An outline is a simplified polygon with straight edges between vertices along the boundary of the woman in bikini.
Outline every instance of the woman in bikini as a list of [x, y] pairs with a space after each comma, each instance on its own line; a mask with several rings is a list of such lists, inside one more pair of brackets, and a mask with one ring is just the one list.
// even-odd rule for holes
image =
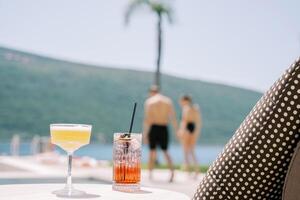
[[200, 115], [199, 108], [197, 105], [193, 105], [192, 100], [192, 99], [189, 95], [185, 95], [180, 98], [179, 102], [181, 107], [182, 107], [182, 117], [178, 134], [180, 139], [183, 146], [184, 156], [184, 165], [185, 169], [189, 171], [193, 170], [195, 173], [195, 178], [196, 178], [199, 172], [199, 167], [195, 153], [195, 147], [197, 143], [197, 140], [200, 134], [201, 124], [201, 119]]

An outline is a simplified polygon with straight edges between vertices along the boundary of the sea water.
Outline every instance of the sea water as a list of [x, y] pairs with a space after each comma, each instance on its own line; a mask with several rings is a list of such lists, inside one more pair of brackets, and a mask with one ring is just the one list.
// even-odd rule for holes
[[[112, 144], [104, 144], [92, 143], [84, 146], [75, 152], [75, 156], [87, 156], [92, 157], [99, 160], [107, 160], [112, 161]], [[201, 165], [209, 165], [215, 160], [218, 155], [222, 150], [223, 146], [211, 145], [198, 145], [196, 148], [196, 152], [198, 160]], [[171, 144], [169, 150], [170, 154], [174, 163], [179, 164], [183, 163], [183, 151], [181, 146], [177, 144]], [[10, 143], [0, 143], [0, 155], [10, 155]], [[31, 155], [30, 148], [30, 143], [22, 143], [20, 147], [20, 155]], [[147, 164], [149, 151], [147, 146], [143, 146], [142, 151], [142, 162]], [[159, 163], [164, 163], [163, 154], [159, 151], [160, 152], [158, 158]], [[55, 150], [62, 154], [67, 154], [63, 150], [56, 146]]]

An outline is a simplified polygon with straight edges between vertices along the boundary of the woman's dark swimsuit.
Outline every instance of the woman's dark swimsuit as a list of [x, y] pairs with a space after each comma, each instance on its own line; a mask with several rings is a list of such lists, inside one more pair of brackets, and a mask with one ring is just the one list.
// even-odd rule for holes
[[191, 122], [187, 123], [187, 124], [186, 128], [190, 134], [193, 134], [195, 129], [195, 123], [194, 122]]

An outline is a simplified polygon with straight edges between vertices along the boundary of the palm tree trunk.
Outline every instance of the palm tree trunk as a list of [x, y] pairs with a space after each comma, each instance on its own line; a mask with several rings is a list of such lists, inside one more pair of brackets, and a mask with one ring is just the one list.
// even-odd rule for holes
[[161, 76], [160, 71], [161, 63], [162, 39], [162, 18], [161, 13], [158, 13], [157, 31], [157, 58], [156, 67], [155, 80], [155, 84], [159, 89], [161, 86]]

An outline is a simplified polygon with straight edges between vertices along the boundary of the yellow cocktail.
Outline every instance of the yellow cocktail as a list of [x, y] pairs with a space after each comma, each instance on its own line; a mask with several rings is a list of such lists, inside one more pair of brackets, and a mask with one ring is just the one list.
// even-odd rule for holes
[[80, 127], [76, 126], [72, 127], [68, 126], [62, 126], [64, 125], [59, 126], [55, 125], [57, 126], [51, 126], [51, 142], [59, 146], [63, 149], [68, 152], [73, 152], [78, 149], [82, 146], [89, 144], [90, 140], [91, 132], [91, 127], [82, 125]]
[[92, 126], [90, 125], [76, 124], [51, 124], [50, 127], [51, 141], [52, 143], [57, 145], [66, 151], [68, 155], [68, 167], [67, 182], [65, 188], [61, 190], [56, 191], [52, 192], [58, 196], [65, 197], [78, 197], [83, 196], [87, 193], [74, 189], [72, 185], [72, 177], [71, 173], [72, 165], [72, 156], [73, 152], [80, 148], [80, 147], [90, 143], [90, 139]]

